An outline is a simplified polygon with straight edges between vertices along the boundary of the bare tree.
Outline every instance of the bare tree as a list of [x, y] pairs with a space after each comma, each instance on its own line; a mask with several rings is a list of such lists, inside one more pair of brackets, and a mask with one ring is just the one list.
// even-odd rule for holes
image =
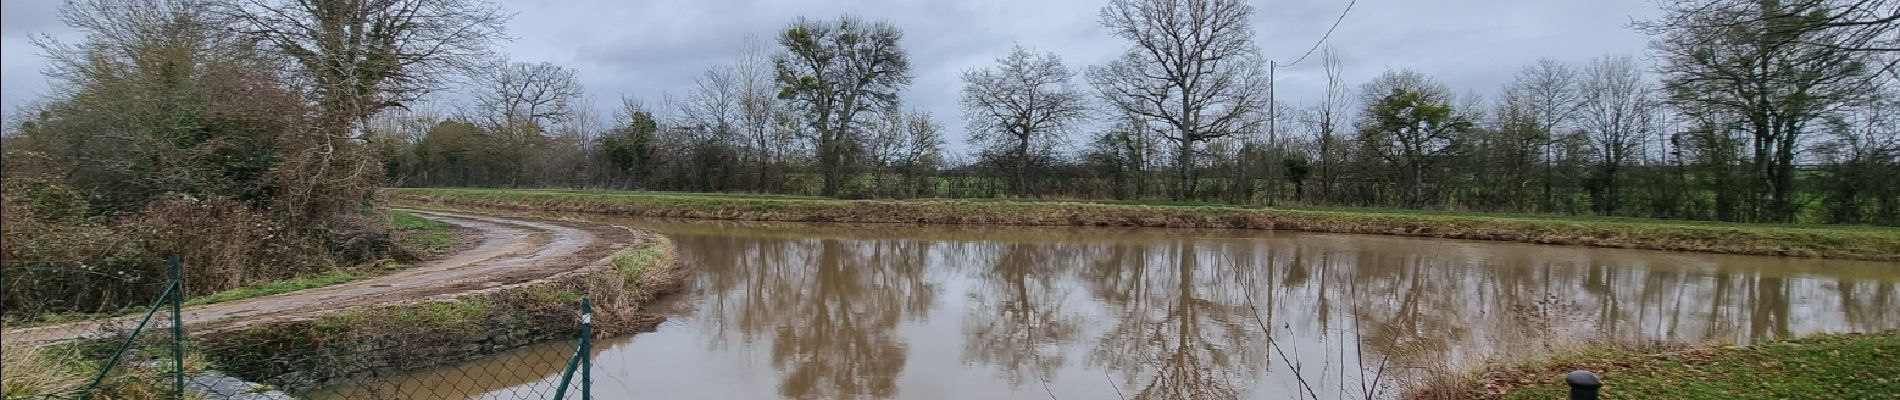
[[503, 37], [503, 26], [509, 17], [498, 6], [483, 0], [226, 0], [225, 12], [236, 20], [240, 30], [276, 47], [295, 61], [313, 85], [327, 133], [340, 134], [349, 130], [351, 125], [387, 107], [401, 105], [437, 88], [445, 78], [466, 70], [487, 58], [490, 43]]
[[1338, 115], [1344, 107], [1348, 97], [1343, 81], [1343, 67], [1336, 50], [1329, 45], [1321, 56], [1327, 77], [1326, 92], [1317, 112], [1319, 137], [1318, 138], [1319, 153], [1316, 158], [1320, 160], [1321, 199], [1331, 200], [1333, 196], [1335, 165], [1343, 159], [1339, 154], [1336, 135], [1338, 131], [1339, 119]]
[[[1543, 124], [1541, 102], [1532, 90], [1526, 90], [1518, 83], [1506, 87], [1493, 107], [1493, 114], [1487, 158], [1472, 161], [1494, 170], [1484, 175], [1489, 190], [1496, 194], [1495, 204], [1508, 204], [1516, 210], [1549, 210], [1555, 175], [1554, 163], [1546, 162], [1553, 146], [1549, 136], [1550, 130]], [[1537, 186], [1542, 186], [1541, 197]]]
[[1578, 109], [1577, 74], [1573, 68], [1553, 59], [1540, 59], [1534, 65], [1526, 67], [1520, 71], [1515, 81], [1507, 87], [1504, 99], [1524, 117], [1526, 134], [1523, 138], [1528, 141], [1536, 141], [1541, 148], [1544, 177], [1542, 181], [1542, 210], [1547, 211], [1557, 210], [1555, 191], [1558, 152], [1564, 149], [1560, 145], [1567, 140], [1568, 125], [1575, 117]]
[[1893, 87], [1882, 91], [1829, 120], [1832, 139], [1817, 147], [1817, 154], [1828, 168], [1827, 178], [1823, 179], [1828, 188], [1824, 200], [1826, 220], [1833, 223], [1868, 222], [1891, 225], [1900, 222], [1900, 97], [1893, 92], [1900, 87]]
[[780, 97], [803, 110], [805, 122], [810, 126], [823, 179], [822, 195], [837, 196], [845, 182], [852, 155], [858, 151], [856, 134], [859, 113], [894, 107], [898, 104], [897, 93], [911, 81], [908, 57], [899, 44], [902, 34], [895, 26], [883, 21], [867, 21], [846, 15], [835, 21], [812, 20], [801, 17], [780, 35], [779, 42], [785, 49], [774, 60]]
[[912, 197], [921, 196], [928, 188], [928, 175], [936, 171], [945, 163], [943, 147], [946, 143], [942, 135], [942, 128], [930, 113], [920, 110], [912, 110], [905, 122], [906, 130], [904, 150], [895, 166], [908, 182], [906, 195]]
[[528, 129], [527, 133], [539, 134], [541, 130], [547, 130], [545, 125], [564, 120], [576, 111], [572, 104], [579, 99], [583, 91], [574, 69], [545, 62], [539, 63], [515, 62], [485, 75], [487, 87], [477, 95], [477, 101], [485, 110], [496, 125], [509, 130]]
[[402, 187], [418, 174], [420, 160], [415, 149], [427, 136], [431, 128], [443, 120], [442, 115], [426, 107], [412, 108], [383, 113], [371, 118], [365, 127], [369, 147], [375, 151], [384, 165], [384, 178], [387, 185], [394, 187]]
[[1156, 129], [1149, 128], [1147, 120], [1119, 114], [1112, 117], [1121, 119], [1093, 138], [1082, 157], [1090, 163], [1094, 164], [1109, 176], [1112, 196], [1117, 199], [1140, 198], [1146, 196], [1147, 178], [1154, 156], [1160, 152]]
[[[1723, 29], [1765, 26], [1770, 34], [1783, 37], [1790, 42], [1824, 46], [1855, 52], [1900, 52], [1900, 0], [1783, 0], [1775, 3], [1783, 12], [1750, 12], [1760, 8], [1760, 2], [1755, 0], [1674, 0], [1662, 3], [1666, 11], [1690, 14], [1727, 14], [1739, 11], [1750, 15], [1741, 18], [1725, 20], [1709, 19], [1690, 21], [1694, 25], [1683, 26], [1700, 29]], [[1827, 37], [1848, 37], [1854, 39], [1843, 41], [1813, 41], [1804, 38], [1823, 33]]]
[[870, 126], [863, 143], [868, 163], [871, 168], [873, 196], [880, 197], [889, 197], [886, 185], [887, 175], [894, 170], [894, 166], [906, 152], [904, 147], [910, 142], [904, 137], [908, 134], [906, 125], [907, 113], [897, 108], [888, 108], [880, 112], [868, 122]]
[[710, 68], [702, 74], [680, 105], [679, 115], [704, 137], [699, 139], [716, 141], [722, 143], [736, 142], [736, 132], [741, 111], [741, 82], [736, 68], [732, 66], [719, 65]]
[[1593, 203], [1599, 214], [1608, 215], [1615, 212], [1619, 205], [1619, 186], [1618, 177], [1621, 167], [1628, 163], [1654, 129], [1655, 117], [1650, 85], [1640, 66], [1630, 56], [1607, 56], [1596, 59], [1585, 68], [1583, 80], [1579, 88], [1581, 110], [1579, 119], [1582, 130], [1588, 137], [1597, 156], [1598, 173], [1593, 186], [1597, 201]]
[[525, 176], [532, 180], [562, 174], [553, 171], [564, 171], [568, 166], [555, 164], [558, 158], [549, 153], [575, 143], [560, 136], [551, 125], [566, 120], [574, 111], [573, 103], [583, 94], [573, 69], [545, 62], [539, 63], [513, 62], [499, 68], [481, 73], [482, 89], [476, 93], [476, 109], [470, 113], [479, 120], [486, 120], [485, 130], [506, 142], [493, 144], [489, 152], [496, 157], [496, 161], [506, 166], [507, 182], [511, 185], [520, 185]]
[[1028, 172], [1032, 158], [1032, 148], [1051, 149], [1060, 142], [1063, 130], [1081, 119], [1086, 112], [1083, 95], [1071, 83], [1073, 75], [1054, 53], [1034, 54], [1018, 44], [1009, 54], [997, 59], [997, 69], [967, 70], [961, 75], [964, 82], [962, 101], [971, 134], [970, 140], [973, 145], [1005, 148], [1012, 165], [1012, 190], [1019, 196], [1034, 195], [1034, 190], [1029, 183]]
[[[1804, 2], [1813, 2], [1824, 4], [1828, 11], [1821, 13], [1810, 13], [1804, 17], [1800, 15], [1783, 15], [1777, 17], [1796, 20], [1794, 29], [1831, 30], [1852, 39], [1833, 43], [1825, 42], [1814, 42], [1809, 44], [1826, 45], [1839, 45], [1845, 50], [1867, 52], [1900, 53], [1900, 0], [1798, 0]], [[1900, 57], [1889, 57], [1878, 68], [1892, 74], [1900, 74]], [[1796, 9], [1804, 8], [1797, 5]]]
[[[873, 167], [873, 184], [879, 196], [894, 197], [915, 196], [915, 187], [922, 175], [932, 171], [940, 161], [943, 142], [941, 128], [927, 111], [919, 110], [905, 111], [893, 108], [880, 113], [865, 141], [866, 152]], [[895, 173], [900, 177], [894, 182], [899, 186], [893, 190], [887, 183], [887, 175]]]
[[1102, 23], [1116, 36], [1132, 43], [1120, 59], [1088, 69], [1087, 78], [1114, 109], [1170, 127], [1168, 138], [1177, 144], [1175, 164], [1178, 181], [1174, 197], [1183, 199], [1195, 196], [1195, 148], [1202, 142], [1255, 130], [1263, 121], [1261, 114], [1266, 111], [1266, 72], [1253, 41], [1254, 33], [1250, 25], [1253, 8], [1242, 0], [1113, 0], [1101, 10]]
[[775, 119], [781, 110], [778, 99], [771, 53], [761, 40], [750, 36], [742, 48], [740, 57], [732, 71], [738, 87], [738, 117], [741, 129], [746, 134], [749, 157], [755, 165], [756, 171], [755, 179], [762, 189], [772, 185], [770, 175], [774, 169], [774, 163], [783, 140], [777, 137]]
[[1687, 115], [1720, 122], [1735, 121], [1751, 134], [1754, 219], [1770, 221], [1793, 221], [1798, 205], [1794, 198], [1794, 164], [1809, 125], [1834, 110], [1861, 99], [1873, 92], [1873, 63], [1879, 62], [1868, 53], [1854, 50], [1874, 40], [1850, 30], [1783, 30], [1785, 18], [1807, 15], [1826, 15], [1825, 5], [1807, 3], [1737, 2], [1722, 0], [1679, 0], [1665, 4], [1665, 16], [1638, 25], [1654, 37], [1651, 48], [1660, 57], [1659, 68], [1672, 105]]
[[574, 170], [578, 180], [575, 185], [595, 186], [604, 178], [604, 162], [597, 155], [602, 153], [600, 146], [602, 136], [612, 128], [609, 115], [603, 115], [593, 99], [583, 95], [574, 101], [571, 112], [559, 120], [557, 136], [569, 138], [576, 144], [578, 153]]

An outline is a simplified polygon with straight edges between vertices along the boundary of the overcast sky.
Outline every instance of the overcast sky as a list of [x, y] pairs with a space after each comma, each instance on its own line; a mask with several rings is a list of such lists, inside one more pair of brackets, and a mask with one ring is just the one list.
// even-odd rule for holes
[[[1127, 45], [1100, 28], [1098, 12], [1106, 0], [798, 0], [685, 0], [663, 1], [577, 0], [511, 1], [501, 4], [516, 15], [508, 25], [509, 42], [500, 44], [501, 51], [517, 61], [546, 61], [577, 68], [592, 101], [604, 110], [624, 95], [656, 100], [664, 91], [682, 95], [707, 66], [731, 62], [749, 37], [767, 40], [798, 15], [831, 18], [846, 13], [892, 22], [904, 31], [903, 45], [910, 53], [915, 81], [903, 96], [906, 107], [922, 107], [947, 125], [950, 141], [960, 143], [965, 136], [958, 100], [961, 70], [989, 66], [1014, 43], [1059, 54], [1070, 68], [1078, 70], [1113, 58]], [[1347, 82], [1354, 87], [1389, 67], [1414, 69], [1444, 81], [1457, 90], [1491, 96], [1522, 67], [1544, 57], [1575, 62], [1606, 54], [1643, 55], [1648, 38], [1628, 28], [1629, 22], [1658, 14], [1652, 0], [1360, 0], [1328, 42], [1340, 52]], [[74, 32], [58, 21], [59, 0], [8, 0], [0, 5], [0, 101], [9, 115], [47, 93], [49, 86], [41, 71], [46, 63], [28, 38], [41, 34], [74, 40]], [[1347, 5], [1347, 0], [1255, 0], [1257, 43], [1268, 57], [1287, 63], [1309, 50]], [[1301, 64], [1279, 70], [1279, 99], [1296, 106], [1311, 105], [1323, 92], [1324, 75], [1317, 54]]]

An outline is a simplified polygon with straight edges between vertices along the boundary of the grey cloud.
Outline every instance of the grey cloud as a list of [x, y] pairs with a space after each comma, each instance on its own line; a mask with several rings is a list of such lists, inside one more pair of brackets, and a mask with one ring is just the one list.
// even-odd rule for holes
[[[1125, 45], [1097, 25], [1101, 0], [1022, 1], [1018, 0], [837, 0], [791, 1], [753, 0], [645, 1], [580, 0], [528, 1], [508, 0], [501, 5], [517, 14], [508, 27], [513, 39], [497, 49], [515, 61], [546, 61], [576, 67], [597, 108], [609, 109], [622, 95], [657, 100], [664, 91], [682, 95], [707, 66], [732, 62], [748, 38], [765, 41], [799, 15], [828, 19], [847, 13], [890, 22], [905, 30], [905, 43], [912, 56], [915, 80], [905, 95], [906, 106], [927, 109], [944, 122], [957, 149], [965, 135], [958, 101], [961, 71], [988, 66], [1014, 44], [1057, 53], [1072, 68], [1079, 70], [1114, 58]], [[1411, 68], [1443, 80], [1460, 91], [1491, 95], [1523, 66], [1543, 57], [1578, 62], [1604, 54], [1642, 54], [1647, 39], [1626, 27], [1631, 18], [1646, 18], [1657, 12], [1648, 0], [1360, 0], [1329, 41], [1341, 54], [1349, 87], [1370, 79], [1386, 68]], [[41, 32], [70, 38], [73, 32], [57, 23], [57, 1], [8, 1], [0, 41], [4, 46], [4, 104], [8, 111], [44, 94], [47, 86], [39, 71], [45, 63], [26, 42], [27, 35]], [[1255, 2], [1257, 41], [1266, 57], [1286, 63], [1306, 52], [1346, 6], [1347, 0]], [[1298, 65], [1278, 70], [1279, 99], [1297, 106], [1313, 104], [1324, 90], [1325, 78], [1317, 54]]]

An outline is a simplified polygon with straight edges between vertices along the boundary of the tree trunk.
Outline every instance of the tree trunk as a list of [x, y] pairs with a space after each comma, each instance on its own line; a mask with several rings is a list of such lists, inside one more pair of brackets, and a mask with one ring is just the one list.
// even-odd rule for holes
[[1792, 122], [1782, 128], [1781, 139], [1775, 148], [1775, 161], [1774, 165], [1775, 173], [1773, 181], [1774, 185], [1773, 196], [1777, 222], [1794, 222], [1797, 214], [1796, 205], [1792, 197], [1793, 176], [1795, 171], [1794, 158], [1794, 148], [1796, 144], [1796, 128]]
[[839, 138], [833, 137], [823, 141], [820, 146], [820, 166], [823, 179], [821, 190], [821, 195], [827, 197], [836, 197], [840, 191], [841, 183], [841, 161], [842, 155], [839, 150]]
[[1176, 162], [1177, 176], [1179, 180], [1175, 196], [1175, 200], [1192, 200], [1195, 194], [1196, 181], [1194, 171], [1194, 154], [1193, 147], [1195, 142], [1190, 139], [1178, 140], [1178, 146]]
[[1015, 177], [1015, 192], [1020, 197], [1027, 197], [1031, 195], [1032, 190], [1027, 183], [1026, 172], [1029, 165], [1029, 159], [1028, 155], [1029, 147], [1027, 134], [1018, 134], [1019, 139], [1016, 151], [1017, 163], [1014, 173]]
[[1423, 180], [1424, 166], [1422, 162], [1414, 161], [1410, 169], [1411, 175], [1411, 182], [1410, 205], [1414, 208], [1419, 208], [1423, 207], [1424, 196], [1423, 195]]
[[1555, 166], [1555, 158], [1552, 149], [1553, 145], [1546, 139], [1544, 154], [1544, 178], [1542, 184], [1542, 208], [1544, 212], [1554, 212], [1556, 208], [1554, 202], [1553, 186]]
[[1619, 207], [1620, 199], [1617, 177], [1619, 167], [1618, 163], [1613, 161], [1607, 164], [1604, 171], [1605, 200], [1601, 211], [1601, 215], [1614, 215]]
[[1333, 178], [1331, 165], [1334, 161], [1330, 148], [1332, 140], [1332, 128], [1330, 120], [1323, 125], [1319, 145], [1319, 156], [1317, 160], [1320, 171], [1320, 192], [1317, 197], [1320, 203], [1332, 203], [1333, 199]]

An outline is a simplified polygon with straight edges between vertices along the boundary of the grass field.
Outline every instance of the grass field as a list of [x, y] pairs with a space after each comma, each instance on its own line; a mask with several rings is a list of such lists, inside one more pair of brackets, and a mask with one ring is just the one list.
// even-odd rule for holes
[[1542, 359], [1510, 365], [1494, 365], [1480, 372], [1417, 387], [1405, 397], [1412, 399], [1563, 399], [1569, 388], [1563, 384], [1563, 374], [1580, 369], [1597, 372], [1605, 384], [1601, 392], [1604, 399], [1885, 399], [1900, 398], [1900, 330], [1882, 333], [1827, 335], [1741, 347], [1712, 345], [1669, 348], [1623, 345], [1592, 346]]
[[1315, 208], [1263, 208], [1188, 202], [1086, 201], [990, 199], [972, 200], [841, 200], [816, 197], [586, 190], [408, 188], [390, 190], [396, 203], [536, 211], [583, 212], [638, 216], [737, 220], [830, 222], [1232, 228], [1375, 234], [1665, 250], [1877, 260], [1900, 260], [1900, 229], [1856, 226], [1727, 223], [1621, 218], [1488, 214], [1382, 209]]

